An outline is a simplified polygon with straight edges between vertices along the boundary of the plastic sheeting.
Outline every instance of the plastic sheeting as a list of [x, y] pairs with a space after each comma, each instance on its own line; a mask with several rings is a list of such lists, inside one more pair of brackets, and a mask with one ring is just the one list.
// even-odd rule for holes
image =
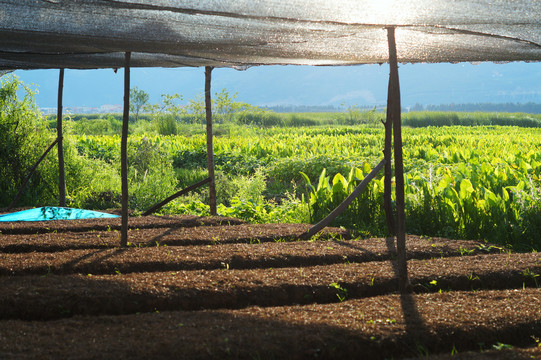
[[524, 61], [541, 61], [541, 8], [539, 0], [289, 0], [196, 0], [137, 0], [127, 1], [105, 0], [0, 0], [0, 69], [123, 67], [123, 52], [132, 51], [132, 66], [176, 67], [181, 66], [243, 66], [269, 64], [338, 65], [388, 62], [386, 27], [395, 26], [399, 62]]
[[41, 208], [36, 208], [12, 213], [0, 215], [0, 222], [34, 221], [65, 220], [87, 219], [100, 218], [116, 218], [120, 216], [111, 214], [89, 210], [71, 208], [57, 207], [39, 207]]

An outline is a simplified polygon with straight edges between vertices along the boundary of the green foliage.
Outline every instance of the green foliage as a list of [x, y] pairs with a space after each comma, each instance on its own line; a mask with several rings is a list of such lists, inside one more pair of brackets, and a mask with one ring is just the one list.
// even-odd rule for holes
[[177, 128], [177, 122], [174, 116], [170, 114], [161, 114], [157, 116], [156, 123], [156, 130], [159, 135], [176, 135], [178, 131]]
[[64, 150], [66, 171], [67, 199], [69, 205], [77, 208], [100, 209], [106, 209], [119, 208], [121, 196], [120, 193], [120, 175], [113, 164], [79, 155], [76, 148], [71, 141], [65, 142]]
[[190, 214], [200, 216], [210, 216], [210, 209], [209, 205], [205, 204], [199, 200], [187, 202], [187, 203], [176, 200], [166, 205], [162, 211], [166, 213], [183, 214]]
[[243, 200], [248, 201], [254, 204], [262, 204], [264, 199], [263, 194], [266, 188], [266, 176], [261, 168], [256, 170], [253, 175], [243, 175], [232, 177], [219, 173], [216, 179], [216, 185], [218, 198], [218, 202], [229, 206], [235, 197]]
[[[458, 238], [484, 239], [520, 249], [541, 249], [538, 234], [541, 230], [540, 196], [541, 156], [537, 149], [541, 136], [541, 130], [512, 127], [433, 127], [424, 129], [404, 129], [406, 186], [407, 231], [411, 233]], [[259, 128], [255, 127], [231, 128], [224, 135], [215, 138], [215, 161], [221, 182], [218, 193], [225, 206], [233, 207], [232, 197], [238, 194], [241, 182], [245, 187], [258, 168], [265, 176], [266, 190], [261, 193], [277, 198], [293, 185], [303, 181], [302, 172], [306, 174], [310, 183], [317, 189], [322, 171], [327, 170], [319, 189], [330, 189], [317, 210], [311, 205], [312, 221], [327, 214], [335, 204], [359, 182], [368, 171], [365, 164], [375, 165], [382, 156], [383, 135], [380, 128], [364, 127], [290, 128]], [[204, 178], [206, 170], [206, 154], [205, 135], [195, 133], [188, 136], [146, 136], [164, 156], [172, 161], [176, 172], [185, 178], [183, 187]], [[336, 223], [359, 231], [365, 234], [378, 235], [386, 233], [381, 207], [383, 188], [379, 179], [370, 184], [369, 188]], [[119, 151], [119, 137], [87, 137], [77, 137], [77, 150], [91, 157], [114, 163]], [[136, 147], [143, 137], [138, 134], [129, 137], [129, 147]], [[241, 201], [235, 203], [239, 214], [250, 214], [239, 209], [253, 206]], [[268, 214], [273, 212], [253, 199], [252, 204]], [[351, 168], [358, 168], [364, 174], [354, 173], [353, 177], [338, 174], [349, 174]], [[198, 175], [193, 181], [185, 174], [191, 171]], [[283, 204], [265, 201], [275, 208]], [[267, 214], [260, 219], [270, 218]]]
[[413, 111], [402, 115], [403, 126], [422, 127], [433, 126], [437, 127], [446, 126], [515, 126], [529, 128], [541, 127], [541, 115], [518, 113], [497, 113], [475, 112], [474, 113], [460, 112], [426, 111]]
[[149, 99], [149, 95], [143, 90], [141, 90], [136, 87], [130, 89], [129, 98], [130, 96], [130, 112], [136, 116], [134, 120], [136, 123], [139, 119], [139, 114], [145, 107], [148, 103]]
[[243, 200], [238, 197], [234, 197], [231, 201], [231, 205], [228, 207], [221, 203], [218, 207], [218, 214], [224, 216], [231, 216], [253, 223], [294, 223], [305, 222], [308, 220], [307, 209], [297, 198], [292, 201], [285, 201], [279, 205], [269, 202], [255, 203], [249, 200]]
[[164, 112], [168, 113], [171, 118], [175, 121], [178, 121], [186, 112], [185, 106], [182, 105], [181, 102], [183, 98], [181, 94], [171, 94], [173, 95], [166, 94], [162, 94], [162, 104], [160, 113]]
[[[92, 135], [107, 135], [120, 134], [122, 127], [122, 121], [118, 119], [111, 115], [107, 115], [107, 118], [101, 118], [90, 120], [85, 118], [75, 121], [68, 119], [66, 123], [70, 128], [68, 132], [71, 133], [83, 134]], [[56, 127], [56, 120], [55, 125]]]
[[187, 111], [191, 114], [193, 119], [195, 123], [206, 124], [206, 115], [205, 100], [203, 94], [197, 94], [195, 98], [190, 100], [187, 106]]
[[204, 168], [174, 168], [175, 174], [178, 181], [178, 187], [181, 189], [185, 188], [191, 185], [201, 181], [208, 177], [208, 169]]
[[[541, 135], [538, 129], [522, 129], [517, 126], [537, 126], [538, 116], [525, 114], [429, 113], [404, 113], [404, 123], [413, 126], [432, 126], [425, 129], [404, 128], [404, 161], [406, 176], [406, 226], [409, 233], [460, 238], [485, 239], [518, 249], [541, 249], [538, 235], [541, 231], [541, 156], [537, 150]], [[214, 146], [221, 214], [239, 217], [252, 222], [286, 221], [317, 221], [343, 200], [382, 157], [383, 133], [379, 120], [384, 114], [352, 107], [347, 113], [299, 114], [276, 114], [235, 101], [236, 97], [223, 90], [214, 97], [216, 120]], [[131, 208], [142, 210], [174, 192], [177, 187], [185, 187], [206, 177], [207, 156], [204, 127], [192, 125], [204, 122], [204, 103], [201, 95], [186, 105], [181, 104], [182, 97], [178, 94], [165, 96], [157, 114], [141, 114], [128, 140], [130, 172]], [[118, 204], [120, 139], [118, 135], [106, 136], [70, 135], [74, 133], [117, 133], [121, 122], [118, 114], [101, 117], [92, 115], [72, 116], [72, 121], [66, 121], [69, 183], [68, 194], [72, 203], [96, 207], [114, 207]], [[34, 114], [31, 102], [12, 111], [21, 100], [14, 101], [9, 89], [3, 90], [2, 131], [4, 149], [15, 149], [25, 156], [13, 157], [22, 164], [15, 167], [6, 163], [2, 176], [14, 178], [14, 171], [23, 174], [38, 155], [28, 149], [46, 148], [52, 137], [39, 120], [39, 114], [15, 119], [22, 113]], [[368, 235], [381, 235], [386, 232], [382, 207], [383, 180], [377, 178], [335, 223]], [[32, 204], [54, 198], [56, 191], [56, 166], [53, 153], [35, 177], [25, 201]], [[202, 189], [167, 206], [166, 211], [208, 214], [206, 189]], [[26, 129], [26, 142], [5, 135], [14, 123], [17, 130]], [[304, 180], [309, 189], [304, 203], [300, 199], [295, 186]], [[14, 192], [15, 180], [8, 180], [1, 184], [6, 190]], [[443, 125], [484, 125], [469, 128]], [[287, 189], [291, 191], [286, 197], [279, 196]], [[4, 163], [11, 152], [4, 151]], [[517, 125], [501, 127], [493, 124]]]
[[217, 92], [212, 100], [212, 106], [214, 118], [216, 123], [220, 123], [231, 122], [235, 113], [241, 109], [244, 105], [241, 103], [233, 101], [237, 98], [237, 93], [230, 95], [226, 89], [222, 89], [218, 94]]
[[[172, 157], [166, 152], [171, 150], [167, 146], [167, 138], [161, 139], [157, 137], [131, 136], [128, 142], [128, 156], [130, 203], [130, 208], [142, 211], [146, 209], [170, 195], [174, 192], [178, 182], [172, 163]], [[91, 159], [103, 169], [100, 175], [109, 174], [109, 178], [99, 182], [109, 185], [109, 189], [88, 187], [84, 195], [77, 199], [77, 203], [82, 205], [87, 204], [91, 205], [95, 202], [107, 204], [112, 207], [118, 203], [120, 187], [120, 168], [119, 164], [120, 150], [120, 136], [81, 136], [75, 138], [76, 146], [79, 156]], [[93, 201], [92, 196], [98, 199]]]
[[338, 121], [338, 124], [351, 126], [352, 125], [368, 124], [373, 125], [380, 124], [379, 119], [384, 117], [384, 116], [376, 112], [376, 107], [370, 110], [363, 110], [357, 105], [351, 105], [347, 107], [347, 116], [344, 118]]
[[173, 193], [175, 189], [177, 182], [171, 160], [161, 150], [158, 144], [147, 138], [143, 137], [137, 145], [128, 149], [128, 159], [130, 200], [130, 208], [138, 210], [146, 210], [155, 204]]
[[293, 179], [297, 183], [301, 181], [303, 177], [300, 173], [304, 173], [310, 179], [314, 179], [318, 177], [325, 168], [328, 172], [333, 175], [340, 172], [345, 172], [351, 166], [352, 162], [338, 157], [326, 156], [321, 155], [319, 156], [311, 157], [307, 158], [299, 157], [283, 158], [269, 165], [269, 176], [276, 180], [286, 182]]
[[300, 115], [293, 113], [294, 114], [289, 114], [283, 123], [283, 126], [290, 127], [316, 126], [318, 123], [317, 121], [307, 116]]
[[[53, 138], [49, 133], [35, 103], [33, 91], [27, 86], [20, 82], [16, 76], [6, 75], [1, 78], [0, 99], [0, 169], [0, 204], [7, 206], [13, 199], [17, 193], [30, 169], [39, 158], [53, 140]], [[54, 191], [50, 188], [49, 183], [54, 180], [54, 163], [46, 159], [37, 169], [25, 190], [22, 197], [17, 205], [27, 205], [37, 203], [44, 204], [54, 198]], [[23, 97], [19, 99], [18, 92], [23, 92]]]
[[[417, 169], [412, 169], [406, 176], [406, 228], [413, 233], [456, 238], [485, 239], [519, 250], [541, 249], [538, 237], [534, 234], [540, 229], [541, 212], [539, 206], [541, 189], [531, 181], [528, 185], [520, 179], [517, 184], [514, 179], [518, 177], [517, 170], [525, 170], [528, 177], [539, 178], [539, 174], [529, 173], [534, 167], [515, 158], [515, 166], [502, 163], [495, 167], [493, 163], [469, 164], [460, 163], [452, 172], [448, 167], [439, 167], [435, 170], [430, 168], [427, 174]], [[358, 180], [362, 179], [363, 170], [353, 169], [347, 178], [338, 173], [331, 180], [323, 169], [317, 185], [313, 185], [307, 175], [303, 175], [309, 190], [309, 200], [312, 222], [317, 222], [328, 214], [352, 192]], [[363, 230], [373, 234], [380, 234], [384, 226], [384, 214], [382, 209], [383, 195], [383, 187], [382, 180], [373, 180], [369, 186], [349, 208], [345, 213], [335, 220], [335, 224]], [[541, 164], [536, 160], [530, 162], [539, 168]], [[364, 168], [364, 173], [369, 172], [370, 165]], [[537, 157], [535, 153], [530, 153], [530, 157]]]
[[235, 116], [235, 120], [238, 124], [245, 125], [252, 125], [262, 127], [267, 127], [284, 126], [285, 122], [283, 118], [277, 114], [269, 111], [265, 111], [243, 110], [244, 111], [237, 112]]
[[[303, 173], [302, 174], [307, 186], [307, 201], [310, 207], [310, 218], [312, 223], [318, 222], [324, 218], [340, 204], [344, 201], [347, 196], [357, 187], [364, 178], [365, 174], [371, 171], [371, 167], [368, 163], [364, 163], [363, 169], [355, 168], [351, 169], [347, 178], [338, 173], [331, 179], [327, 174], [325, 168], [321, 173], [316, 186], [312, 184], [309, 177]], [[336, 218], [333, 223], [334, 226], [342, 226], [367, 232], [373, 235], [385, 235], [385, 216], [383, 210], [383, 179], [374, 179], [360, 195], [351, 204], [347, 210]]]
[[[4, 77], [2, 82], [0, 119], [2, 140], [0, 144], [2, 148], [2, 175], [1, 188], [2, 204], [7, 205], [11, 201], [26, 175], [29, 168], [35, 163], [52, 139], [52, 134], [46, 129], [45, 124], [35, 106], [33, 94], [30, 89], [22, 84], [14, 77]], [[98, 208], [117, 207], [120, 179], [112, 165], [99, 160], [80, 155], [72, 137], [68, 134], [64, 139], [64, 148], [67, 194], [67, 201], [70, 206]], [[38, 167], [24, 193], [18, 205], [33, 205], [52, 204], [57, 202], [58, 185], [58, 168], [56, 147]], [[99, 152], [104, 158], [110, 155], [110, 149], [101, 148]], [[17, 98], [17, 90], [22, 89], [26, 93], [23, 99]], [[69, 129], [71, 120], [66, 124]]]
[[328, 285], [330, 287], [336, 290], [336, 295], [339, 301], [342, 302], [347, 299], [348, 295], [348, 290], [340, 285], [339, 283], [334, 282]]

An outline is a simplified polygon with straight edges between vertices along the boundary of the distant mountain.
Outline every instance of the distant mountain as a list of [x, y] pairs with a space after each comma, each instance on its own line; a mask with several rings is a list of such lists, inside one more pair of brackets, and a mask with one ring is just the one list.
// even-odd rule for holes
[[[341, 107], [350, 105], [369, 106], [385, 104], [388, 79], [388, 66], [384, 64], [334, 67], [282, 66], [253, 67], [243, 71], [228, 69], [215, 69], [213, 73], [213, 93], [225, 88], [231, 93], [238, 93], [238, 100], [261, 106], [322, 106]], [[541, 103], [541, 63], [519, 63], [502, 64], [486, 63], [475, 65], [466, 63], [454, 64], [405, 64], [400, 66], [400, 77], [402, 101], [403, 106], [448, 104], [485, 103]], [[105, 104], [121, 104], [123, 96], [123, 70], [115, 73], [111, 70], [67, 70], [65, 78], [64, 101], [65, 106], [80, 107], [98, 107]], [[149, 92], [151, 103], [159, 103], [161, 94], [181, 93], [186, 102], [197, 94], [203, 92], [204, 72], [203, 68], [155, 69], [132, 69], [132, 85]], [[25, 83], [38, 84], [37, 102], [40, 107], [56, 107], [58, 74], [57, 70], [15, 71]]]

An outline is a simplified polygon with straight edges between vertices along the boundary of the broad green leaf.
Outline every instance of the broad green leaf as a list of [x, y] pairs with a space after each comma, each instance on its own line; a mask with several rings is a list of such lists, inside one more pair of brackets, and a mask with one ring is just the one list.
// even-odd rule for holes
[[474, 191], [473, 185], [472, 185], [471, 181], [467, 179], [463, 179], [460, 184], [460, 197], [461, 199], [465, 199], [471, 196], [471, 195]]
[[438, 193], [449, 186], [453, 182], [453, 178], [449, 174], [445, 174], [440, 181], [436, 189]]
[[341, 188], [345, 191], [346, 191], [348, 183], [344, 176], [339, 173], [337, 173], [334, 177], [332, 183], [333, 184], [333, 188], [336, 186], [341, 186]]
[[326, 177], [326, 169], [324, 168], [321, 173], [319, 179], [318, 183], [317, 190], [319, 190], [325, 187], [328, 187], [328, 177]]
[[365, 162], [363, 165], [363, 172], [366, 174], [370, 173], [372, 169], [372, 168], [369, 163]]
[[521, 169], [525, 171], [530, 170], [533, 168], [529, 165], [531, 164], [526, 163], [524, 160], [520, 160], [519, 164], [520, 168]]

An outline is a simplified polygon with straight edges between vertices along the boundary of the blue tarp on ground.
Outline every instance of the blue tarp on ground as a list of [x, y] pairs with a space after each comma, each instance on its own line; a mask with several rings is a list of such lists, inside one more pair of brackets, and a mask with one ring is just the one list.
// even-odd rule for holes
[[41, 207], [8, 214], [0, 215], [0, 222], [32, 221], [66, 220], [102, 218], [115, 218], [120, 216], [111, 214], [89, 210], [60, 207]]

